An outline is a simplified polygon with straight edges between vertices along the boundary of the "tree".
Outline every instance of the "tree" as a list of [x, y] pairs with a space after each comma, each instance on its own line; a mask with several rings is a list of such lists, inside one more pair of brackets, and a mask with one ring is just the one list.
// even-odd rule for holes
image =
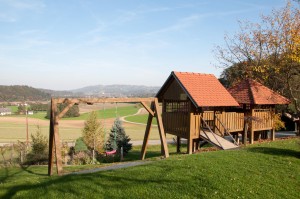
[[281, 94], [289, 98], [292, 102], [288, 109], [300, 117], [300, 102], [299, 104], [300, 95], [300, 12], [299, 8], [293, 6], [289, 1], [284, 8], [277, 10], [273, 10], [272, 14], [268, 16], [261, 15], [261, 23], [240, 22], [240, 31], [232, 37], [225, 35], [225, 46], [217, 46], [215, 50], [215, 54], [218, 61], [218, 66], [225, 68], [221, 76], [221, 80], [225, 85], [229, 86], [245, 78], [253, 78]]
[[46, 137], [41, 133], [41, 129], [39, 125], [37, 125], [36, 133], [35, 134], [31, 134], [32, 143], [31, 146], [31, 150], [27, 155], [27, 163], [30, 164], [40, 164], [47, 163], [48, 159], [48, 141]]
[[93, 162], [94, 164], [95, 158], [95, 151], [101, 152], [102, 150], [103, 152], [104, 140], [104, 133], [103, 128], [100, 122], [97, 118], [97, 113], [94, 111], [90, 113], [87, 119], [84, 124], [84, 127], [82, 131], [82, 136], [85, 143], [89, 148], [90, 149], [92, 150]]
[[[80, 116], [79, 109], [78, 105], [73, 105], [65, 114], [63, 117], [64, 118], [74, 117], [78, 117]], [[63, 111], [66, 106], [68, 106], [68, 104], [66, 103], [61, 103], [63, 104], [59, 104], [57, 107], [58, 114]], [[46, 117], [48, 119], [50, 119], [50, 111], [51, 107], [52, 106], [48, 105], [48, 109]]]
[[120, 150], [122, 146], [124, 155], [126, 155], [132, 148], [132, 144], [128, 142], [131, 140], [128, 135], [126, 135], [125, 131], [122, 125], [122, 122], [118, 117], [114, 122], [113, 126], [112, 126], [108, 141], [106, 146], [107, 148], [107, 150], [113, 150], [115, 149]]

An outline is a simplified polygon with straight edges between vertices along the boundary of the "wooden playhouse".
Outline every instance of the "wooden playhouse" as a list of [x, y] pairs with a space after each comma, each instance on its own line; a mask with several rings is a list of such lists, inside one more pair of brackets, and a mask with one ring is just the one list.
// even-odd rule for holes
[[[236, 101], [222, 85], [214, 75], [197, 73], [176, 72], [172, 72], [164, 84], [159, 91], [156, 96], [162, 104], [162, 116], [164, 131], [167, 133], [177, 136], [178, 143], [177, 148], [179, 152], [179, 141], [181, 137], [187, 139], [188, 147], [188, 154], [192, 153], [198, 146], [199, 139], [202, 139], [213, 144], [222, 149], [234, 148], [238, 146], [222, 138], [224, 134], [225, 124], [220, 122], [216, 122], [218, 115], [222, 114], [228, 107], [239, 106], [239, 105]], [[213, 122], [205, 120], [212, 115]], [[243, 128], [241, 123], [241, 125], [241, 131]]]
[[188, 147], [187, 151], [190, 154], [199, 147], [199, 141], [203, 141], [211, 143], [221, 149], [230, 149], [238, 147], [239, 135], [243, 134], [243, 140], [246, 142], [248, 136], [251, 144], [255, 138], [267, 138], [267, 131], [271, 131], [271, 138], [275, 140], [274, 122], [275, 104], [287, 104], [291, 101], [257, 82], [253, 80], [246, 80], [239, 83], [227, 91], [214, 75], [210, 74], [179, 72], [172, 72], [157, 94], [158, 101], [162, 103], [162, 120], [164, 132], [177, 136], [177, 151], [179, 151], [181, 137], [187, 139]]
[[254, 80], [250, 79], [245, 79], [227, 90], [231, 93], [230, 94], [236, 99], [240, 106], [236, 110], [244, 113], [245, 125], [248, 125], [248, 133], [251, 145], [255, 139], [256, 140], [259, 138], [264, 139], [268, 138], [268, 132], [271, 132], [271, 139], [274, 140], [275, 138], [274, 120], [275, 112], [275, 105], [289, 104], [290, 100], [273, 91], [265, 86]]

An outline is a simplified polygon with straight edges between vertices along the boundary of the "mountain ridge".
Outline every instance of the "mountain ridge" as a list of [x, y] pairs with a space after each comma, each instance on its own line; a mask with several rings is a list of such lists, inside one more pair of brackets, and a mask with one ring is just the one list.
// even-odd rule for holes
[[47, 101], [51, 99], [51, 97], [153, 97], [158, 91], [160, 87], [156, 86], [131, 85], [120, 84], [114, 84], [110, 85], [96, 85], [86, 86], [81, 88], [69, 90], [60, 91], [48, 89], [38, 88], [31, 87], [26, 85], [12, 85], [8, 86], [0, 85], [0, 102], [25, 101]]

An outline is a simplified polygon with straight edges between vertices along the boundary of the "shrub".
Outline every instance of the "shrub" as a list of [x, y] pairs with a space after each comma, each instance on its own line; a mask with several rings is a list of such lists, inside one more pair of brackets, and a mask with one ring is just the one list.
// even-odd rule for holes
[[39, 125], [37, 125], [37, 128], [36, 133], [31, 135], [32, 143], [31, 147], [31, 151], [28, 153], [26, 159], [27, 157], [26, 163], [29, 164], [46, 164], [48, 161], [48, 142], [47, 138], [43, 135], [42, 136], [41, 130]]

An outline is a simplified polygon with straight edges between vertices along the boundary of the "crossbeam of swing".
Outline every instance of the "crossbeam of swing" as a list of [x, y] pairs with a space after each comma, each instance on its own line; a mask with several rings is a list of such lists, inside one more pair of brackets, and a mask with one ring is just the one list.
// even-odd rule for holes
[[[159, 107], [157, 98], [52, 98], [51, 103], [50, 123], [49, 136], [49, 154], [48, 171], [48, 175], [52, 175], [53, 170], [54, 158], [55, 155], [56, 159], [56, 168], [58, 176], [62, 173], [62, 166], [61, 151], [58, 124], [59, 126], [59, 121], [64, 115], [73, 105], [83, 103], [89, 104], [98, 103], [141, 103], [145, 108], [148, 111], [149, 115], [144, 138], [141, 154], [141, 158], [144, 159], [145, 157], [147, 144], [148, 142], [150, 131], [153, 117], [156, 117], [158, 125], [160, 137], [164, 155], [167, 158], [169, 155], [167, 144], [160, 111], [158, 108]], [[57, 105], [62, 103], [66, 103], [67, 105], [62, 112], [58, 114], [57, 109]], [[151, 102], [151, 107], [147, 106], [146, 102]]]
[[64, 103], [76, 103], [74, 104], [83, 103], [121, 103], [135, 103], [146, 102], [150, 102], [154, 101], [154, 98], [54, 98], [55, 103], [59, 104]]

